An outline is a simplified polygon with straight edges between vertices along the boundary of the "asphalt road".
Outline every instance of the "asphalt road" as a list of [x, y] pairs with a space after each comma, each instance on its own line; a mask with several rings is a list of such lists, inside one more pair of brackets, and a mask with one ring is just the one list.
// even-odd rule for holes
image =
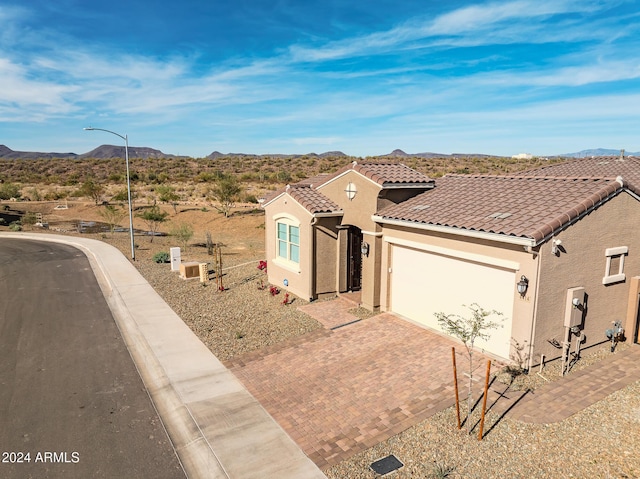
[[132, 361], [86, 257], [78, 249], [60, 244], [0, 238], [0, 478], [184, 478], [185, 474]]

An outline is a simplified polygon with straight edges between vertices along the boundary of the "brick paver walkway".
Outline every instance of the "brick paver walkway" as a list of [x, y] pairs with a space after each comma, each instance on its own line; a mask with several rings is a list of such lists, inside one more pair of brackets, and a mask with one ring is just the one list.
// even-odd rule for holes
[[631, 345], [629, 348], [578, 371], [572, 372], [560, 379], [529, 393], [507, 413], [509, 418], [532, 423], [551, 423], [558, 422], [567, 418], [615, 392], [640, 379], [640, 345]]
[[[294, 341], [289, 347], [259, 352], [229, 361], [227, 365], [312, 460], [321, 468], [337, 463], [406, 429], [439, 411], [451, 406], [454, 401], [451, 361], [451, 348], [454, 342], [394, 316], [385, 313], [333, 330], [325, 329]], [[461, 354], [458, 359], [460, 369], [464, 368]]]
[[[463, 345], [387, 313], [359, 321], [346, 311], [358, 305], [343, 297], [332, 301], [312, 303], [304, 307], [304, 311], [319, 319], [325, 327], [289, 341], [235, 358], [225, 363], [274, 418], [320, 468], [326, 468], [391, 437], [454, 404], [450, 347], [456, 346], [461, 401], [466, 393], [466, 356]], [[494, 379], [489, 390], [487, 405], [491, 413], [527, 422], [548, 423], [564, 419], [631, 383], [640, 379], [640, 346], [634, 345], [626, 350], [538, 389], [534, 392], [514, 391]], [[476, 354], [474, 397], [480, 400], [487, 357]], [[492, 373], [502, 366], [494, 363]]]

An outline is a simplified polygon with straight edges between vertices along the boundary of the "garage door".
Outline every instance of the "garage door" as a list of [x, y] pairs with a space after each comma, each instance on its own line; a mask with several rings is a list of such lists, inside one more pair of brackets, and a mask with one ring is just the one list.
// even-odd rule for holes
[[434, 313], [457, 314], [468, 318], [472, 313], [462, 305], [477, 304], [486, 310], [495, 310], [503, 313], [502, 317], [494, 316], [490, 319], [500, 321], [503, 327], [489, 330], [490, 339], [486, 341], [476, 340], [476, 346], [505, 359], [509, 358], [511, 331], [511, 320], [513, 311], [515, 283], [515, 271], [481, 262], [462, 259], [392, 244], [391, 255], [390, 295], [391, 310], [400, 315], [428, 327], [441, 331]]

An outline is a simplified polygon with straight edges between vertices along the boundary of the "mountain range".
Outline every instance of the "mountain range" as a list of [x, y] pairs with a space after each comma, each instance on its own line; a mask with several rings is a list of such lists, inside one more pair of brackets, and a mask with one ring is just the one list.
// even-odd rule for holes
[[[98, 159], [125, 158], [125, 146], [103, 145], [86, 153], [78, 154], [69, 152], [65, 153], [49, 152], [35, 152], [15, 151], [4, 145], [0, 145], [0, 159], [48, 159], [58, 158], [65, 159], [69, 158], [76, 159], [93, 158]], [[238, 153], [222, 153], [215, 151], [206, 157], [213, 159], [224, 157], [268, 157], [293, 158], [303, 156], [334, 157], [347, 157], [351, 156], [339, 151], [332, 151], [319, 154], [313, 153], [288, 155], [284, 154], [266, 154], [262, 155]], [[459, 153], [445, 154], [432, 152], [416, 153], [407, 153], [399, 149], [395, 149], [390, 153], [373, 157], [381, 159], [387, 158], [410, 157], [432, 158], [437, 157], [441, 158], [452, 157], [489, 157], [496, 156], [479, 153]], [[135, 147], [129, 146], [129, 158], [189, 158], [182, 156], [167, 154], [159, 150], [147, 147]], [[578, 152], [553, 155], [548, 155], [554, 157], [566, 157], [581, 158], [595, 156], [615, 156], [620, 154], [620, 150], [598, 148], [582, 150]], [[625, 152], [625, 155], [640, 156], [640, 152]]]

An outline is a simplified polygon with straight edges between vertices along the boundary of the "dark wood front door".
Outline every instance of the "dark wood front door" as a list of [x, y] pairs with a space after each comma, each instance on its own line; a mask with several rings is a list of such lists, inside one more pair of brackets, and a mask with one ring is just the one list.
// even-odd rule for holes
[[350, 291], [359, 291], [361, 288], [362, 264], [362, 255], [361, 251], [362, 241], [362, 234], [359, 228], [351, 226], [348, 231], [347, 272], [347, 289]]

